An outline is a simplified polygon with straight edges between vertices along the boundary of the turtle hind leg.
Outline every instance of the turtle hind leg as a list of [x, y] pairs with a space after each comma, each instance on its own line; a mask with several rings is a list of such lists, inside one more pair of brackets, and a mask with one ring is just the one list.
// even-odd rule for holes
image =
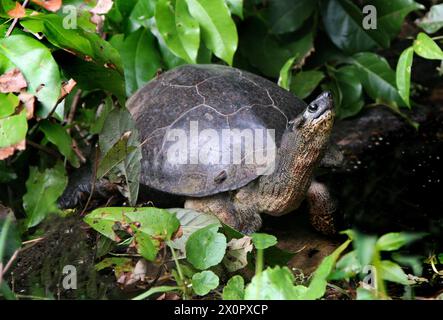
[[307, 199], [309, 206], [309, 212], [311, 225], [318, 231], [326, 235], [333, 235], [337, 233], [336, 226], [336, 222], [334, 216], [336, 209], [335, 204], [326, 186], [323, 184], [313, 181], [310, 186], [307, 193]]
[[250, 234], [259, 230], [262, 224], [262, 220], [259, 214], [252, 210], [248, 210], [236, 208], [229, 193], [224, 193], [204, 198], [188, 198], [185, 203], [185, 208], [201, 212], [213, 214], [222, 222], [243, 233]]

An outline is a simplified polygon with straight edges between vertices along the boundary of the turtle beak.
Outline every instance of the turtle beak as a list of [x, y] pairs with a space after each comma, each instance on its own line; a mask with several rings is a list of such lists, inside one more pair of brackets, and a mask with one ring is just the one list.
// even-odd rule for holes
[[325, 92], [324, 92], [308, 105], [306, 112], [309, 116], [309, 118], [314, 119], [316, 119], [320, 117], [328, 111], [329, 111], [333, 109], [333, 98], [331, 92], [327, 91]]

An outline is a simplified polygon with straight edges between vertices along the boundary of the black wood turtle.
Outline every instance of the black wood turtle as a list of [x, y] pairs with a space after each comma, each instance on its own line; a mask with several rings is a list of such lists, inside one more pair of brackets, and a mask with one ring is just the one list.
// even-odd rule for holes
[[127, 107], [136, 122], [142, 145], [142, 172], [140, 181], [142, 185], [168, 194], [186, 197], [185, 207], [214, 214], [224, 222], [241, 231], [249, 233], [258, 230], [261, 225], [260, 214], [279, 216], [297, 209], [306, 196], [310, 206], [311, 220], [315, 228], [325, 233], [332, 233], [331, 215], [333, 208], [326, 187], [312, 180], [314, 170], [321, 160], [326, 148], [334, 118], [332, 95], [326, 91], [308, 105], [274, 83], [259, 76], [235, 68], [218, 65], [185, 65], [162, 74], [135, 93], [128, 101]]

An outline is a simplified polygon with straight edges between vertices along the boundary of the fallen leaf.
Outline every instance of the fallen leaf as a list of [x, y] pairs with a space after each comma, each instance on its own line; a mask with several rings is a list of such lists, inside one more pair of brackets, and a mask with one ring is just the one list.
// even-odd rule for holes
[[25, 17], [26, 13], [24, 7], [18, 2], [16, 2], [16, 4], [15, 8], [7, 12], [8, 15], [13, 18], [20, 18]]
[[3, 93], [8, 93], [19, 92], [23, 89], [27, 87], [27, 83], [24, 77], [21, 72], [18, 68], [15, 68], [0, 76], [0, 92]]
[[247, 258], [247, 254], [253, 250], [252, 237], [246, 236], [240, 239], [232, 239], [227, 245], [227, 249], [226, 254], [223, 260], [223, 263], [229, 272], [234, 272], [243, 268], [247, 266], [248, 263]]
[[34, 95], [27, 92], [21, 92], [19, 96], [18, 96], [23, 106], [26, 110], [27, 114], [27, 120], [29, 120], [33, 118], [34, 117], [35, 103], [35, 97]]
[[0, 160], [4, 160], [12, 156], [17, 151], [22, 151], [26, 149], [26, 140], [24, 140], [14, 145], [4, 148], [0, 148]]
[[61, 89], [61, 93], [60, 100], [61, 100], [67, 96], [73, 89], [77, 84], [77, 83], [74, 79], [70, 79], [68, 82], [64, 83]]
[[34, 3], [44, 8], [49, 11], [54, 12], [58, 11], [61, 8], [62, 4], [62, 0], [30, 0]]

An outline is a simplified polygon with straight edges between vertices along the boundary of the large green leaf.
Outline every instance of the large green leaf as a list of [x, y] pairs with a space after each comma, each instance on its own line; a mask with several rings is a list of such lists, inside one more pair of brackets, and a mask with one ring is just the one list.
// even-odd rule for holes
[[369, 96], [377, 101], [390, 104], [395, 104], [399, 106], [405, 106], [405, 103], [398, 93], [395, 81], [395, 73], [384, 58], [374, 53], [360, 53], [353, 56], [353, 63], [360, 69], [358, 73], [360, 80]]
[[101, 66], [115, 69], [120, 72], [123, 72], [121, 59], [116, 49], [112, 47], [109, 43], [96, 34], [91, 32], [86, 31], [80, 28], [74, 29], [69, 29], [64, 26], [63, 17], [55, 14], [42, 14], [29, 17], [21, 21], [22, 25], [35, 33], [39, 32], [43, 33], [54, 46], [73, 53], [85, 60], [94, 62]]
[[240, 47], [239, 49], [243, 57], [247, 59], [251, 65], [259, 70], [266, 76], [274, 78], [278, 78], [281, 70], [285, 63], [292, 57], [297, 57], [295, 64], [304, 58], [313, 48], [313, 35], [312, 30], [303, 28], [295, 33], [279, 39], [269, 33], [265, 24], [261, 21], [254, 18], [247, 21], [242, 25]]
[[229, 64], [232, 65], [233, 59], [238, 43], [238, 38], [236, 26], [230, 14], [230, 12], [224, 0], [186, 0], [191, 15], [197, 20], [200, 25], [203, 39], [206, 45], [215, 55]]
[[325, 76], [323, 72], [315, 70], [310, 70], [308, 71], [301, 71], [294, 75], [292, 78], [290, 89], [295, 95], [301, 99], [308, 97], [315, 89], [324, 78]]
[[348, 53], [353, 53], [371, 50], [379, 46], [387, 48], [389, 45], [389, 37], [380, 29], [371, 29], [367, 30], [362, 26], [363, 15], [361, 9], [348, 0], [323, 0], [321, 4], [323, 23], [328, 34], [333, 43], [339, 48]]
[[213, 224], [194, 232], [189, 238], [186, 244], [187, 260], [196, 268], [200, 270], [204, 270], [220, 263], [224, 256], [227, 244], [226, 241], [226, 237], [222, 234], [218, 232], [219, 224]]
[[160, 32], [165, 42], [173, 53], [187, 61], [189, 63], [196, 63], [200, 42], [200, 28], [198, 22], [191, 17], [185, 0], [159, 0], [157, 3], [155, 15], [158, 29]]
[[123, 60], [126, 82], [126, 90], [127, 96], [130, 96], [155, 76], [157, 72], [161, 69], [161, 63], [160, 56], [156, 48], [154, 35], [152, 35], [150, 31], [144, 28], [140, 28], [140, 29], [130, 34], [125, 40], [122, 47], [119, 48]]
[[406, 103], [409, 108], [410, 106], [410, 95], [411, 77], [411, 73], [413, 58], [414, 51], [413, 47], [409, 47], [402, 52], [398, 61], [396, 71], [396, 82], [399, 94]]
[[26, 224], [28, 228], [36, 226], [50, 214], [59, 212], [57, 205], [57, 200], [63, 193], [68, 181], [63, 164], [59, 162], [52, 168], [47, 169], [42, 172], [35, 167], [31, 167], [29, 177], [26, 183], [26, 189], [27, 191], [23, 198], [23, 206], [25, 210], [27, 218]]
[[15, 115], [8, 117], [0, 119], [0, 148], [8, 147], [19, 143], [25, 139], [28, 128], [28, 125], [26, 117], [26, 112], [24, 111], [19, 114], [20, 115]]
[[405, 285], [408, 285], [412, 283], [408, 280], [408, 277], [399, 265], [389, 260], [384, 260], [380, 262], [380, 268], [379, 272], [381, 273], [381, 277], [385, 280], [398, 283]]
[[300, 0], [296, 1], [290, 0], [270, 0], [268, 3], [267, 15], [270, 26], [270, 32], [276, 34], [280, 34], [292, 32], [300, 28], [307, 18], [308, 19], [312, 14], [317, 4], [317, 0]]
[[422, 18], [417, 23], [419, 27], [420, 27], [427, 32], [425, 33], [431, 34], [436, 32], [442, 28], [443, 26], [443, 4], [438, 4], [431, 7], [429, 12]]
[[259, 250], [263, 250], [271, 247], [276, 245], [277, 243], [277, 238], [274, 236], [262, 233], [255, 233], [251, 235], [254, 246]]
[[364, 105], [363, 93], [363, 89], [362, 85], [358, 76], [359, 71], [356, 66], [351, 65], [349, 66], [345, 66], [337, 70], [334, 74], [335, 79], [339, 90], [341, 95], [340, 99], [340, 103], [336, 106], [336, 113], [337, 117], [342, 119], [344, 118], [353, 116], [360, 112]]
[[416, 54], [426, 59], [437, 60], [443, 60], [443, 52], [441, 49], [434, 40], [424, 33], [419, 33], [416, 40], [415, 40], [413, 45], [414, 51]]
[[61, 154], [67, 158], [73, 166], [79, 168], [80, 164], [79, 160], [72, 148], [72, 140], [71, 136], [67, 132], [65, 128], [59, 124], [55, 123], [45, 120], [40, 123], [40, 130], [44, 133], [46, 138], [52, 143], [57, 146]]
[[284, 89], [289, 90], [291, 82], [292, 68], [294, 62], [297, 57], [292, 57], [286, 62], [280, 71], [280, 75], [278, 81], [278, 85]]
[[398, 34], [403, 24], [405, 18], [410, 12], [424, 8], [424, 6], [418, 3], [413, 0], [372, 0], [368, 1], [375, 6], [377, 10], [377, 28], [387, 34], [391, 39], [395, 38]]
[[141, 170], [141, 160], [142, 156], [139, 142], [138, 141], [139, 136], [134, 121], [126, 108], [116, 108], [108, 114], [102, 131], [99, 137], [99, 144], [102, 155], [105, 155], [121, 138], [125, 134], [131, 132], [127, 145], [129, 147], [135, 147], [134, 151], [130, 152], [124, 160], [116, 166], [117, 170], [124, 176], [127, 188], [125, 195], [128, 199], [131, 205], [135, 205], [137, 201], [139, 188], [139, 182]]
[[4, 55], [18, 67], [26, 79], [28, 84], [28, 91], [36, 95], [43, 107], [36, 110], [37, 115], [44, 118], [50, 113], [55, 106], [60, 96], [61, 88], [60, 73], [57, 65], [47, 47], [38, 41], [30, 37], [23, 35], [13, 35], [7, 38], [0, 39], [0, 53]]

